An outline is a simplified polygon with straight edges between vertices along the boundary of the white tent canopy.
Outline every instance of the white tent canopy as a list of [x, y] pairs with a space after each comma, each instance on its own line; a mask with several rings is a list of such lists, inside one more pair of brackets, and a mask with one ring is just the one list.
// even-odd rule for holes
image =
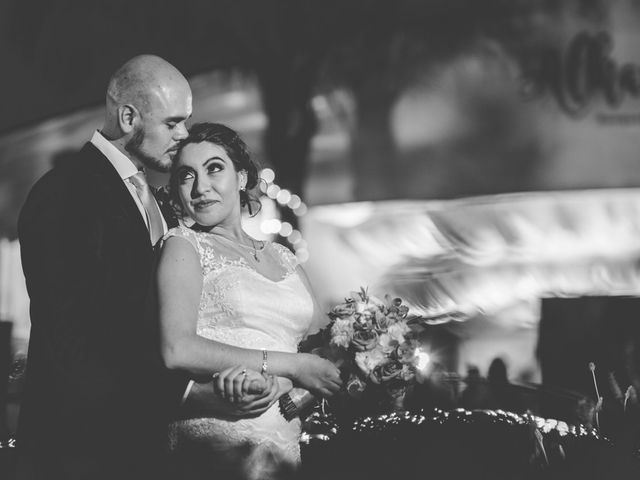
[[490, 315], [521, 301], [529, 301], [545, 296], [640, 295], [640, 275], [638, 271], [640, 252], [640, 189], [604, 189], [597, 190], [513, 194], [444, 201], [397, 201], [335, 205], [312, 208], [305, 221], [305, 229], [311, 255], [308, 268], [327, 302], [335, 301], [361, 285], [397, 295], [409, 302], [415, 313], [431, 319], [466, 318], [480, 314]]

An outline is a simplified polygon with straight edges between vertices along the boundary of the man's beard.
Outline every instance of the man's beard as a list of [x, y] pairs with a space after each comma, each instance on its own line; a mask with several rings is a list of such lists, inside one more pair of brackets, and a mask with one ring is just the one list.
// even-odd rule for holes
[[165, 165], [161, 160], [151, 156], [142, 150], [142, 145], [145, 139], [145, 131], [141, 128], [137, 128], [132, 137], [125, 145], [125, 149], [129, 154], [137, 159], [146, 167], [161, 172], [168, 172], [170, 169], [170, 165]]

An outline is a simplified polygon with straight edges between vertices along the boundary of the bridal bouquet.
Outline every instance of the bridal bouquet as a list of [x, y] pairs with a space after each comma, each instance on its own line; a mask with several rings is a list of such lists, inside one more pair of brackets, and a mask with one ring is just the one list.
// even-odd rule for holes
[[[384, 390], [394, 409], [402, 408], [401, 404], [406, 390], [415, 380], [416, 370], [421, 358], [417, 336], [412, 328], [407, 306], [403, 304], [401, 299], [385, 296], [383, 300], [369, 294], [366, 289], [361, 288], [359, 292], [353, 292], [340, 304], [333, 307], [329, 313], [330, 323], [314, 337], [321, 345], [307, 345], [307, 349], [334, 362], [341, 369], [345, 383], [345, 392], [349, 397], [360, 398], [368, 387]], [[280, 402], [285, 417], [290, 418], [306, 406], [306, 399], [293, 396]]]
[[343, 350], [346, 354], [346, 364], [349, 375], [346, 385], [346, 390], [349, 395], [356, 397], [360, 396], [369, 384], [381, 385], [392, 397], [403, 395], [406, 387], [415, 380], [416, 367], [419, 361], [419, 344], [415, 335], [409, 324], [408, 307], [398, 298], [391, 299], [387, 294], [384, 301], [368, 294], [367, 289], [362, 289], [358, 292], [354, 292], [341, 304], [334, 307], [329, 313], [330, 344]]

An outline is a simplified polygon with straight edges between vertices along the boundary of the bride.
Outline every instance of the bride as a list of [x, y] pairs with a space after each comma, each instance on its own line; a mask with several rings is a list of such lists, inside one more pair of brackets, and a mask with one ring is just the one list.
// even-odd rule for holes
[[185, 218], [195, 223], [191, 227], [181, 226], [170, 230], [165, 239], [158, 270], [158, 283], [162, 352], [168, 368], [188, 371], [196, 378], [214, 379], [217, 393], [228, 405], [244, 407], [245, 416], [226, 415], [219, 408], [214, 416], [198, 416], [175, 421], [170, 427], [170, 448], [217, 472], [220, 478], [264, 478], [266, 474], [258, 469], [275, 465], [297, 467], [300, 461], [299, 438], [301, 431], [299, 419], [287, 422], [280, 413], [276, 399], [294, 386], [304, 388], [319, 396], [330, 396], [340, 388], [339, 370], [328, 361], [311, 354], [297, 353], [297, 346], [310, 329], [314, 315], [314, 300], [306, 277], [290, 251], [279, 244], [256, 240], [246, 234], [241, 227], [242, 207], [253, 207], [249, 191], [258, 184], [258, 171], [238, 133], [223, 125], [205, 123], [194, 125], [175, 158], [170, 181], [170, 192]]

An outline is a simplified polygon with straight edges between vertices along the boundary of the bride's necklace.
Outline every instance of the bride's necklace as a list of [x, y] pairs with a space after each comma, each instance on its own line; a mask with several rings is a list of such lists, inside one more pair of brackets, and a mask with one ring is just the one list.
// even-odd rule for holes
[[213, 232], [210, 230], [206, 230], [201, 227], [198, 230], [207, 232], [218, 236], [226, 240], [234, 245], [241, 247], [249, 251], [251, 255], [258, 264], [260, 261], [258, 254], [260, 252], [264, 249], [264, 241], [258, 241], [261, 245], [258, 247], [256, 247], [256, 241], [251, 237], [249, 237], [252, 245], [251, 246], [243, 244], [238, 240], [233, 240], [227, 237], [219, 232]]
[[260, 249], [256, 248], [256, 243], [254, 239], [250, 238], [252, 245], [252, 246], [245, 245], [241, 243], [238, 242], [237, 245], [246, 249], [251, 253], [256, 262], [260, 263], [260, 260], [258, 256], [258, 252], [262, 250], [262, 246]]

